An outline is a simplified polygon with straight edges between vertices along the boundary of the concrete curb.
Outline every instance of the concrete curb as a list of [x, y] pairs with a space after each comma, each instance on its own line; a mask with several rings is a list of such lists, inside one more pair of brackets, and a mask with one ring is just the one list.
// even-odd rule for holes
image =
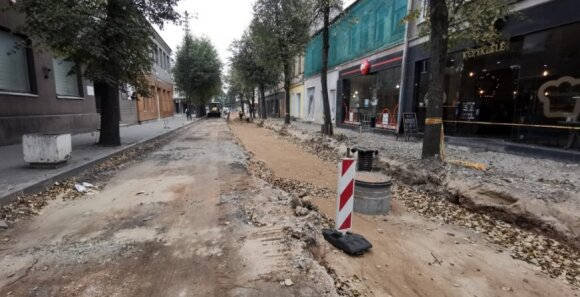
[[115, 156], [123, 153], [138, 146], [170, 136], [206, 118], [202, 117], [175, 129], [159, 135], [130, 144], [115, 151], [109, 154], [83, 164], [51, 177], [47, 178], [25, 187], [14, 191], [0, 198], [0, 207], [16, 201], [19, 196], [23, 195], [36, 193], [41, 191], [52, 185], [56, 182], [75, 176], [87, 169], [104, 162], [109, 159]]

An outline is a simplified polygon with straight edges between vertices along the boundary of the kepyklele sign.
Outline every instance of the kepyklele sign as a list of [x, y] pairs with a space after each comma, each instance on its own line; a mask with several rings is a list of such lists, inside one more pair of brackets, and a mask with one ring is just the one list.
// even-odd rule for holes
[[506, 51], [508, 48], [508, 44], [504, 41], [505, 42], [496, 43], [489, 46], [481, 47], [473, 49], [470, 49], [463, 52], [463, 59], [467, 59], [474, 58], [491, 54]]

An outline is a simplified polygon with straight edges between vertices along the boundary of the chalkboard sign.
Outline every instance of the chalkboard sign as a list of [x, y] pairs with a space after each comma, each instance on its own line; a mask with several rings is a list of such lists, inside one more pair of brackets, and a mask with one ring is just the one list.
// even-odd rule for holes
[[474, 102], [463, 102], [460, 104], [459, 111], [459, 119], [464, 120], [477, 120], [477, 118], [479, 114], [479, 105]]
[[403, 113], [403, 122], [405, 141], [409, 139], [412, 136], [417, 136], [418, 134], [418, 129], [417, 118], [416, 113]]

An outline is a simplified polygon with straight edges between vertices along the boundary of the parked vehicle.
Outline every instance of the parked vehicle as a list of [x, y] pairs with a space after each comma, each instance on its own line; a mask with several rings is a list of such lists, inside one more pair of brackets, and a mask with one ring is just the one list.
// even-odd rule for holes
[[222, 107], [221, 103], [209, 103], [208, 108], [208, 115], [207, 113], [208, 118], [211, 117], [221, 117], [221, 113]]

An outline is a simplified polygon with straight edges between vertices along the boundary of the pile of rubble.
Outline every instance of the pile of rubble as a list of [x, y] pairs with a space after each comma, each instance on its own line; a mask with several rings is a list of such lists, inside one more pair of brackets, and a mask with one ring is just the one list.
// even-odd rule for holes
[[[449, 197], [441, 198], [445, 193], [440, 188], [434, 189], [433, 185], [442, 185], [447, 172], [445, 167], [451, 165], [439, 165], [426, 168], [421, 160], [415, 160], [411, 167], [416, 166], [421, 168], [420, 173], [405, 179], [414, 181], [408, 184], [395, 183], [393, 189], [393, 197], [402, 201], [410, 209], [426, 217], [439, 219], [450, 224], [467, 227], [479, 233], [485, 234], [489, 242], [499, 245], [510, 252], [512, 257], [526, 262], [536, 266], [552, 278], [558, 278], [576, 287], [580, 287], [580, 252], [555, 240], [541, 234], [545, 229], [536, 232], [524, 230], [484, 213], [471, 211], [457, 204], [452, 203]], [[298, 138], [291, 133], [286, 139], [301, 146], [306, 151], [315, 155], [325, 161], [333, 161], [341, 156], [333, 147], [339, 147], [341, 143], [345, 141], [344, 136], [339, 136], [340, 140], [326, 140], [317, 134]], [[275, 131], [283, 128], [282, 124], [269, 122], [266, 127]], [[325, 155], [327, 154], [334, 154], [335, 158]]]
[[504, 222], [493, 218], [488, 215], [471, 212], [459, 206], [442, 199], [415, 190], [409, 186], [395, 183], [393, 189], [393, 198], [401, 200], [410, 209], [415, 211], [428, 218], [435, 218], [450, 224], [466, 227], [486, 235], [489, 242], [496, 244], [510, 251], [512, 257], [540, 267], [545, 273], [554, 278], [559, 278], [576, 287], [580, 287], [580, 252], [547, 237], [522, 230]]
[[[270, 169], [261, 161], [248, 159], [248, 168], [251, 174], [272, 186], [278, 188], [286, 193], [290, 196], [288, 203], [293, 210], [296, 220], [291, 227], [286, 227], [285, 231], [291, 238], [299, 240], [304, 243], [304, 248], [310, 252], [311, 256], [326, 269], [326, 273], [331, 276], [334, 281], [336, 291], [339, 296], [356, 297], [363, 296], [363, 294], [353, 287], [352, 280], [339, 277], [326, 263], [324, 258], [326, 253], [318, 251], [322, 248], [318, 243], [324, 241], [320, 231], [324, 228], [329, 228], [334, 225], [334, 221], [318, 211], [317, 206], [312, 202], [312, 196], [327, 199], [334, 199], [336, 193], [329, 189], [315, 186], [311, 184], [299, 181], [276, 177]], [[247, 207], [242, 207], [245, 216], [251, 220], [252, 224], [262, 226], [266, 224], [256, 219], [256, 212], [251, 210], [248, 211]], [[279, 197], [274, 197], [275, 202], [280, 202], [281, 200], [286, 204], [286, 200]]]

